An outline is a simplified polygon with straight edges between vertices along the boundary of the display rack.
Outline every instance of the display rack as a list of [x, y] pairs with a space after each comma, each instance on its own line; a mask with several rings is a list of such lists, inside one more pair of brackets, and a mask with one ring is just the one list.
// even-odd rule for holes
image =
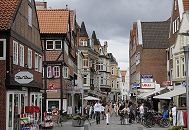
[[39, 116], [36, 115], [40, 113], [40, 108], [37, 106], [26, 106], [25, 108], [25, 112], [24, 114], [20, 114], [20, 121], [21, 129], [24, 130], [39, 130]]

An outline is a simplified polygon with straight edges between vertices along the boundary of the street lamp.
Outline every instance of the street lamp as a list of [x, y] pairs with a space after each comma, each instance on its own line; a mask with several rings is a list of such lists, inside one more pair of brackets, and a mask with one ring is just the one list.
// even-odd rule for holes
[[[187, 118], [189, 118], [189, 61], [188, 62], [189, 58], [189, 45], [183, 47], [184, 51], [185, 58], [185, 62], [186, 76], [186, 98], [187, 112]], [[178, 35], [187, 36], [189, 36], [189, 33], [178, 33]], [[187, 130], [189, 130], [189, 119], [187, 121]]]

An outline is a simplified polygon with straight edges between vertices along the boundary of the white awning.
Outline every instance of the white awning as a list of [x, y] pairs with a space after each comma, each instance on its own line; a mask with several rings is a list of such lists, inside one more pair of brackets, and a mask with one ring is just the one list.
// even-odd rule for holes
[[89, 96], [86, 97], [82, 99], [87, 100], [96, 100], [96, 101], [101, 99], [95, 97]]
[[138, 96], [138, 98], [145, 99], [150, 96], [159, 92], [167, 88], [165, 87], [163, 88], [158, 88], [157, 90], [153, 90], [149, 92], [145, 93], [142, 94]]
[[174, 88], [175, 89], [171, 91], [157, 96], [155, 96], [152, 98], [159, 99], [171, 99], [173, 97], [187, 93], [186, 92], [186, 88], [184, 86], [180, 85], [179, 86], [175, 86]]

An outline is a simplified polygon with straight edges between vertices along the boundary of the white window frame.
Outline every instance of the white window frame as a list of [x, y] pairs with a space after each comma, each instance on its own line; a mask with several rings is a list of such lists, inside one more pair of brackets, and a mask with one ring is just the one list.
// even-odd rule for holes
[[28, 7], [28, 25], [32, 27], [32, 8], [29, 4]]
[[88, 58], [84, 58], [83, 61], [83, 66], [84, 68], [89, 67], [89, 59]]
[[38, 65], [39, 63], [38, 70], [38, 71], [42, 73], [42, 56], [40, 55], [38, 55], [38, 61], [39, 59], [38, 63], [39, 61]]
[[174, 60], [176, 61], [176, 78], [179, 78], [180, 76], [180, 63], [179, 59]]
[[182, 77], [185, 77], [185, 58], [183, 56], [181, 59], [181, 69]]
[[13, 42], [13, 64], [18, 65], [18, 42], [14, 41]]
[[0, 57], [0, 60], [6, 60], [6, 39], [0, 39], [1, 42], [2, 40], [3, 44], [3, 57]]
[[19, 45], [19, 60], [20, 66], [24, 67], [24, 46], [20, 44]]
[[63, 78], [68, 78], [68, 76], [69, 74], [68, 75], [69, 71], [68, 69], [70, 68], [67, 67], [63, 67]]
[[[54, 44], [53, 40], [47, 40], [46, 43], [46, 50], [54, 50]], [[53, 48], [52, 49], [48, 49], [47, 46], [48, 41], [49, 42], [52, 42], [53, 44]]]
[[[62, 50], [62, 41], [60, 40], [55, 40], [54, 43], [54, 49], [57, 50]], [[60, 41], [61, 43], [61, 48], [57, 49], [56, 46], [56, 41]]]
[[32, 51], [29, 47], [28, 50], [28, 68], [30, 68], [31, 70], [32, 66]]
[[56, 78], [60, 77], [60, 66], [54, 66], [53, 69], [53, 76]]
[[[87, 75], [84, 75], [83, 78], [83, 84], [86, 85], [87, 83]], [[86, 83], [85, 81], [86, 79]]]
[[39, 71], [39, 57], [37, 53], [35, 53], [35, 71]]
[[52, 68], [51, 66], [47, 66], [47, 78], [52, 78], [52, 73], [53, 75]]

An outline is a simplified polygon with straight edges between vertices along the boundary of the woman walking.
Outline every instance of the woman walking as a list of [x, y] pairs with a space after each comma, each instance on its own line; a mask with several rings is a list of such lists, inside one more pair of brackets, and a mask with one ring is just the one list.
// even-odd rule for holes
[[112, 111], [112, 107], [110, 102], [108, 102], [105, 108], [106, 118], [106, 124], [109, 125], [110, 121], [110, 115]]

